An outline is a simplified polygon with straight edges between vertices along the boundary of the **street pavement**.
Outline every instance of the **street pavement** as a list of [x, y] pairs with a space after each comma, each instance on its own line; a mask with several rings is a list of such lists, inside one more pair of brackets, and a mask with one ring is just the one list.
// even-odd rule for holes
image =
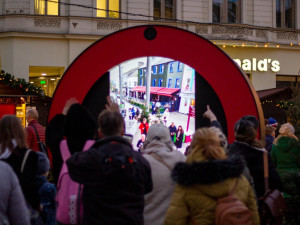
[[[187, 133], [186, 129], [187, 131], [187, 125], [188, 115], [177, 112], [169, 112], [169, 117], [167, 121], [167, 127], [169, 127], [170, 126], [172, 122], [174, 122], [176, 127], [180, 126], [181, 125], [186, 135], [190, 135], [194, 134], [195, 128], [195, 118], [191, 117], [190, 120], [189, 129]], [[139, 122], [133, 120], [129, 120], [129, 116], [128, 109], [129, 108], [135, 107], [135, 110], [137, 107], [133, 105], [126, 101], [125, 102], [125, 107], [127, 111], [125, 119], [126, 129], [126, 133], [131, 133], [129, 134], [133, 135], [132, 144], [134, 149], [137, 150], [137, 146], [136, 146], [138, 141], [141, 137], [140, 131], [138, 128], [140, 124]], [[182, 148], [178, 149], [180, 151], [184, 154], [186, 147], [191, 143], [183, 143]], [[140, 111], [141, 113], [141, 108]]]

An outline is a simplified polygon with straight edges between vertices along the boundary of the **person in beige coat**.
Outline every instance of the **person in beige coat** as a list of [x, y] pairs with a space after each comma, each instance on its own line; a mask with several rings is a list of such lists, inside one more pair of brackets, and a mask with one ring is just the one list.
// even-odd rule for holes
[[185, 156], [179, 151], [177, 151], [171, 138], [169, 133], [169, 129], [164, 125], [160, 124], [153, 124], [149, 129], [147, 139], [144, 144], [142, 151], [143, 155], [149, 163], [151, 167], [152, 178], [153, 184], [153, 191], [145, 195], [144, 220], [144, 225], [163, 225], [164, 218], [167, 210], [169, 206], [172, 194], [174, 190], [176, 184], [171, 178], [171, 171], [174, 167], [177, 162], [185, 162]]
[[220, 147], [220, 141], [214, 130], [209, 128], [201, 128], [196, 131], [191, 144], [191, 153], [187, 158], [186, 163], [178, 163], [172, 171], [172, 178], [177, 183], [164, 223], [166, 225], [215, 225], [215, 211], [218, 198], [226, 197], [232, 189], [237, 180], [237, 185], [234, 193], [241, 202], [245, 204], [252, 213], [252, 220], [254, 225], [259, 224], [259, 219], [256, 202], [253, 190], [246, 178], [242, 175], [245, 165], [243, 160], [239, 155], [235, 155], [228, 158], [225, 153], [224, 148]]

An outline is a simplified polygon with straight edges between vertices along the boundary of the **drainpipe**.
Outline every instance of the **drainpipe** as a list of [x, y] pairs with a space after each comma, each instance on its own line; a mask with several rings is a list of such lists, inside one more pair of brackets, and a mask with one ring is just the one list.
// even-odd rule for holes
[[151, 73], [151, 60], [149, 56], [147, 58], [147, 64], [146, 79], [145, 78], [146, 82], [146, 106], [149, 111], [150, 105], [150, 95]]

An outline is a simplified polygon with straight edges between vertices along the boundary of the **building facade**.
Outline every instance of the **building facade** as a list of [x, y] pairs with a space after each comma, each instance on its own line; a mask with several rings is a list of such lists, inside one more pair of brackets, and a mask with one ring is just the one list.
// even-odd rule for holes
[[[156, 24], [167, 25], [182, 28], [200, 35], [210, 40], [227, 53], [231, 58], [235, 60], [248, 75], [256, 90], [262, 90], [275, 88], [291, 81], [295, 81], [300, 69], [299, 61], [300, 57], [300, 2], [295, 0], [171, 0], [84, 0], [0, 0], [0, 63], [1, 69], [12, 74], [16, 77], [23, 78], [43, 88], [48, 96], [52, 95], [59, 80], [64, 72], [76, 57], [89, 46], [98, 40], [116, 31], [134, 26], [149, 24]], [[161, 82], [168, 87], [168, 79], [158, 78], [156, 86]], [[176, 86], [176, 80], [172, 80], [172, 87]], [[215, 63], [222, 67], [222, 62]], [[142, 85], [138, 79], [137, 86]], [[157, 67], [158, 75], [161, 68]], [[83, 73], [82, 80], [86, 79]]]

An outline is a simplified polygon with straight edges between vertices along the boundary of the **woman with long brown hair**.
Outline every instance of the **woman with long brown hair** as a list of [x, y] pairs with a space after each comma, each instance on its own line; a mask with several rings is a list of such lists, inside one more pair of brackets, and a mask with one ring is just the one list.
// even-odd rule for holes
[[177, 148], [181, 148], [182, 146], [182, 144], [184, 133], [182, 126], [180, 126], [182, 125], [178, 126], [178, 128], [176, 132], [176, 140], [175, 144]]
[[227, 157], [224, 149], [220, 144], [220, 139], [214, 129], [207, 128], [201, 128], [196, 131], [193, 137], [191, 145], [191, 151], [187, 158], [186, 163], [178, 163], [172, 172], [172, 178], [177, 183], [165, 220], [165, 225], [203, 224], [207, 225], [211, 225], [215, 224], [215, 212], [218, 199], [227, 196], [235, 186], [234, 193], [240, 201], [244, 203], [252, 213], [252, 224], [259, 224], [259, 220], [255, 197], [252, 189], [248, 181], [242, 174], [245, 166], [244, 162], [240, 156]]
[[36, 182], [37, 166], [38, 158], [37, 154], [33, 151], [27, 149], [26, 135], [25, 130], [21, 124], [20, 119], [13, 115], [4, 115], [0, 121], [0, 159], [8, 163], [13, 169], [19, 179], [20, 184], [26, 201], [29, 206], [34, 210], [39, 211], [40, 209], [40, 201], [38, 193], [38, 188]]

